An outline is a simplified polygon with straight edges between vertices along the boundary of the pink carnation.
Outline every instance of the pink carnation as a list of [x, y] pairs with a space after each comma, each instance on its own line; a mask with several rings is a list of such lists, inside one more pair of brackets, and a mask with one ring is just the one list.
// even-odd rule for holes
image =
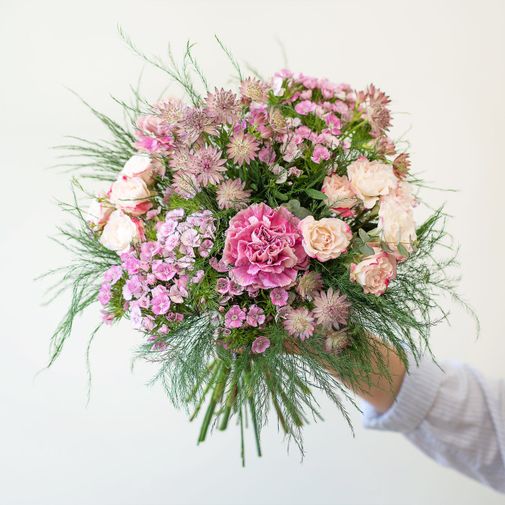
[[251, 286], [266, 289], [287, 286], [295, 280], [299, 269], [305, 268], [308, 260], [302, 245], [302, 237], [298, 227], [299, 220], [283, 207], [275, 210], [263, 203], [251, 206], [239, 212], [230, 220], [229, 227], [226, 233], [223, 261], [227, 264], [232, 266], [230, 274], [236, 282], [244, 287]]

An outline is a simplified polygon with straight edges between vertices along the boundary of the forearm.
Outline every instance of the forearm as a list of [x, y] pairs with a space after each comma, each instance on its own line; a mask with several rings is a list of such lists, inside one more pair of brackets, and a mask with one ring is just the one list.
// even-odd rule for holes
[[[368, 374], [366, 379], [352, 383], [339, 376], [337, 372], [328, 364], [326, 367], [328, 371], [364, 400], [375, 408], [378, 413], [384, 413], [392, 406], [400, 390], [406, 371], [405, 366], [394, 350], [390, 347], [377, 339], [376, 342], [376, 348], [380, 356], [372, 361], [372, 372]], [[384, 364], [388, 371], [388, 377], [384, 373]]]

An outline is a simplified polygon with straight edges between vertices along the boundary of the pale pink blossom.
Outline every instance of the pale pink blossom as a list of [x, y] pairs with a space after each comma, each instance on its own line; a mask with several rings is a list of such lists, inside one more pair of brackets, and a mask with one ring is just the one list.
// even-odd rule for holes
[[364, 292], [380, 296], [385, 292], [391, 281], [395, 279], [396, 275], [396, 261], [393, 256], [376, 248], [374, 254], [365, 258], [359, 263], [352, 263], [350, 267], [350, 280], [357, 283], [363, 287]]
[[217, 188], [216, 195], [217, 202], [220, 209], [232, 209], [239, 210], [245, 208], [247, 205], [252, 192], [245, 189], [245, 183], [239, 179], [230, 179], [221, 183]]
[[225, 160], [221, 158], [221, 153], [217, 148], [211, 147], [206, 147], [198, 150], [193, 156], [191, 162], [191, 169], [195, 176], [197, 181], [203, 188], [211, 184], [217, 184], [223, 180], [223, 174], [226, 170], [225, 164]]
[[322, 262], [338, 258], [341, 254], [345, 253], [352, 238], [352, 232], [348, 224], [337, 218], [324, 218], [320, 220], [315, 220], [312, 216], [308, 216], [300, 222], [299, 227], [303, 236], [303, 247], [308, 256]]
[[249, 134], [239, 133], [232, 136], [228, 145], [227, 151], [228, 155], [233, 161], [239, 165], [247, 164], [255, 158], [259, 147], [258, 143], [254, 137]]
[[369, 161], [366, 157], [362, 157], [348, 165], [347, 172], [352, 188], [356, 194], [363, 202], [364, 207], [368, 209], [372, 208], [376, 203], [380, 197], [388, 194], [397, 188], [398, 180], [394, 174], [392, 165], [386, 164], [379, 161]]
[[296, 112], [301, 115], [306, 115], [310, 113], [315, 111], [317, 105], [309, 100], [304, 100], [295, 105], [295, 110]]
[[321, 191], [327, 196], [328, 206], [343, 217], [352, 217], [354, 214], [353, 207], [357, 205], [358, 200], [347, 177], [345, 176], [338, 176], [337, 174], [333, 174], [324, 179]]
[[120, 210], [116, 210], [111, 215], [104, 228], [99, 241], [107, 248], [119, 253], [127, 251], [132, 243], [140, 239], [139, 229], [135, 222], [130, 217]]
[[131, 215], [138, 216], [148, 211], [153, 206], [150, 200], [151, 194], [146, 184], [142, 178], [138, 177], [132, 177], [120, 176], [112, 185], [108, 193], [109, 201], [119, 209]]
[[298, 294], [304, 299], [311, 300], [316, 292], [320, 290], [323, 286], [323, 282], [321, 274], [319, 272], [311, 271], [306, 271], [301, 277], [298, 281], [295, 289]]

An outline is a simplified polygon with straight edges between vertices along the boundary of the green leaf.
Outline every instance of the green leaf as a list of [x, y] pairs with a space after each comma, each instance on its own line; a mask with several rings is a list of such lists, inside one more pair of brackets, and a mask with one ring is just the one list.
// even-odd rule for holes
[[361, 227], [358, 231], [360, 237], [365, 244], [371, 240], [370, 237], [367, 232], [365, 232]]
[[324, 200], [328, 197], [325, 194], [320, 191], [310, 188], [305, 190], [305, 193], [310, 197], [317, 200]]
[[397, 247], [401, 255], [407, 257], [407, 259], [410, 255], [410, 254], [407, 250], [403, 245], [402, 243], [399, 243]]
[[375, 253], [376, 252], [372, 248], [367, 245], [364, 245], [359, 248], [359, 251], [363, 254], [367, 256], [374, 255]]
[[271, 191], [271, 192], [274, 197], [282, 201], [287, 201], [289, 197], [275, 189]]
[[295, 199], [291, 199], [285, 204], [282, 205], [287, 208], [292, 214], [301, 219], [305, 218], [306, 217], [311, 214], [309, 210], [301, 206], [299, 201]]

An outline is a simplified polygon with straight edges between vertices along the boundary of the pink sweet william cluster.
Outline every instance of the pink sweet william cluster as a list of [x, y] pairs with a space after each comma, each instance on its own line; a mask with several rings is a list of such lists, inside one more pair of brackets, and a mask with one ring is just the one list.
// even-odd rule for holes
[[[124, 302], [121, 309], [127, 311], [134, 327], [149, 332], [156, 330], [159, 334], [167, 334], [169, 322], [182, 322], [186, 310], [179, 310], [189, 296], [190, 286], [201, 282], [205, 275], [205, 270], [196, 268], [198, 261], [208, 257], [214, 243], [216, 229], [214, 219], [209, 211], [196, 212], [186, 216], [183, 209], [174, 209], [166, 213], [163, 220], [156, 219], [154, 227], [157, 239], [142, 242], [139, 248], [123, 252], [120, 256], [121, 264], [110, 268], [105, 272], [98, 296], [101, 304], [106, 307], [111, 301], [113, 287], [121, 281], [120, 299]], [[111, 320], [110, 313], [106, 312], [104, 317], [106, 321]]]

